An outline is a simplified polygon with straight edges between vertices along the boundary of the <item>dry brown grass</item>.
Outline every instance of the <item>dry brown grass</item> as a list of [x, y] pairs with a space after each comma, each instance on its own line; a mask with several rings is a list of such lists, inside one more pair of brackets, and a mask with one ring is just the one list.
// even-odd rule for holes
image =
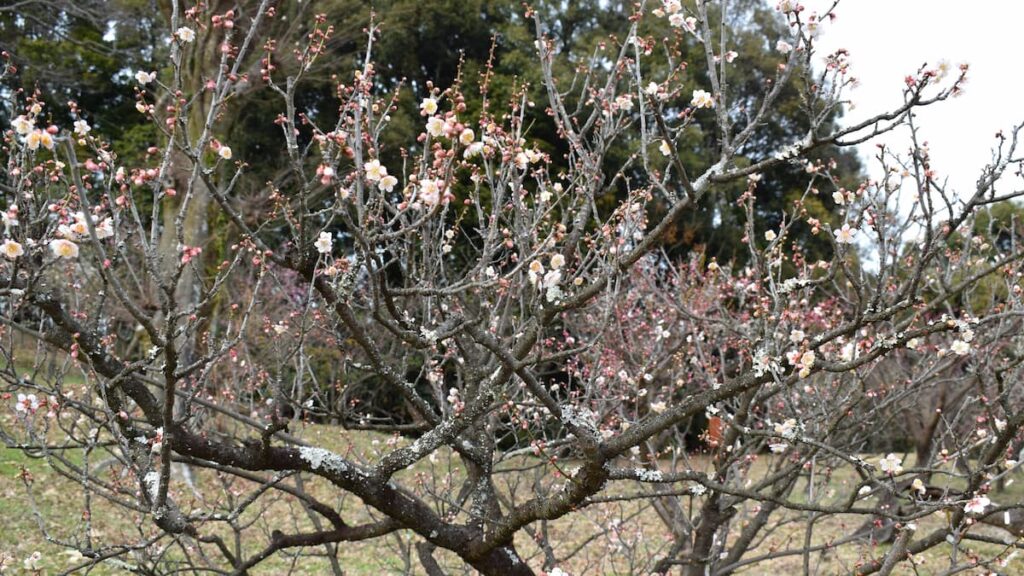
[[[44, 554], [43, 567], [56, 574], [76, 562], [61, 546], [43, 538], [40, 522], [55, 540], [82, 538], [84, 498], [77, 484], [52, 472], [43, 459], [33, 459], [15, 450], [1, 449], [0, 458], [0, 514], [5, 524], [0, 533], [0, 551], [14, 556], [16, 573], [20, 573], [22, 559], [37, 550]], [[582, 511], [551, 522], [533, 525], [532, 529], [545, 532], [560, 558], [583, 546], [583, 550], [561, 566], [573, 574], [638, 574], [650, 569], [641, 560], [655, 555], [669, 543], [665, 528], [653, 510], [635, 499], [591, 505]], [[339, 545], [338, 556], [346, 574], [422, 574], [415, 556], [413, 535], [403, 531], [377, 541]], [[290, 499], [272, 496], [243, 514], [239, 523], [249, 526], [246, 539], [237, 543], [224, 524], [208, 523], [202, 530], [216, 532], [249, 555], [258, 551], [268, 540], [271, 529], [291, 532], [311, 529], [308, 513]], [[800, 574], [807, 573], [827, 575], [849, 573], [857, 564], [883, 555], [887, 546], [864, 543], [833, 550], [781, 557], [740, 570], [744, 574]], [[127, 513], [105, 501], [93, 499], [92, 535], [97, 546], [126, 540], [134, 541], [157, 532], [141, 514]], [[204, 501], [197, 500], [180, 480], [173, 485], [173, 491], [186, 510], [208, 510], [236, 502], [257, 486], [247, 481], [227, 481], [210, 471], [201, 469], [197, 474]], [[379, 435], [349, 432], [326, 426], [306, 425], [298, 433], [347, 456], [371, 458], [397, 440]], [[461, 478], [457, 460], [442, 452], [434, 461], [425, 460], [397, 479], [424, 492], [444, 492], [449, 484], [457, 485]], [[780, 522], [748, 557], [803, 547], [810, 518], [804, 513], [779, 513]], [[281, 554], [258, 567], [253, 574], [329, 574], [329, 568], [322, 549], [296, 554]], [[507, 492], [519, 501], [529, 496], [538, 477], [544, 486], [558, 481], [535, 460], [524, 458], [504, 465], [519, 471], [501, 478], [508, 479]], [[359, 501], [316, 479], [307, 481], [306, 489], [320, 500], [342, 510], [344, 518], [353, 524], [374, 517]], [[821, 545], [851, 533], [862, 524], [862, 518], [835, 516], [816, 520], [810, 544]], [[944, 544], [919, 557], [916, 570], [905, 564], [896, 574], [939, 575], [949, 568], [950, 545]], [[543, 562], [543, 553], [527, 534], [520, 534], [516, 546], [538, 570]], [[961, 561], [975, 553], [987, 558], [1006, 551], [1003, 546], [969, 543], [958, 553]], [[1024, 496], [1024, 482], [1016, 482], [1004, 494], [992, 495], [997, 502], [1021, 501]], [[465, 572], [455, 555], [441, 551], [436, 554], [452, 575]], [[935, 514], [918, 522], [920, 534], [941, 526], [945, 515]], [[620, 482], [608, 486], [607, 495], [636, 493], [636, 485]], [[833, 477], [833, 486], [839, 490], [853, 480], [850, 471], [838, 470]], [[1002, 574], [1024, 574], [1024, 560], [1013, 559]], [[125, 569], [109, 562], [93, 574], [123, 574]], [[20, 476], [23, 469], [31, 473], [33, 506]], [[996, 528], [982, 526], [971, 528], [1003, 539], [1007, 534]], [[734, 523], [736, 531], [754, 511], [752, 507], [741, 511]], [[111, 469], [106, 474], [110, 482], [134, 483]], [[770, 463], [765, 457], [751, 471], [755, 475]], [[174, 546], [168, 554], [179, 558], [185, 550]], [[979, 568], [960, 572], [964, 574], [985, 574], [989, 571]], [[422, 477], [438, 479], [436, 487], [420, 481]], [[700, 504], [684, 496], [685, 508]], [[439, 504], [438, 512], [450, 512]], [[694, 462], [707, 465], [706, 458]]]

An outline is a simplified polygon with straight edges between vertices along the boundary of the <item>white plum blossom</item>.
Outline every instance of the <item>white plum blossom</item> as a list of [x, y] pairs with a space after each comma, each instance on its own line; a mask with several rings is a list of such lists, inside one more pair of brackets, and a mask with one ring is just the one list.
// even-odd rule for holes
[[464, 152], [464, 158], [469, 159], [479, 155], [483, 152], [485, 146], [483, 142], [473, 142], [467, 146]]
[[376, 182], [381, 180], [383, 177], [387, 176], [387, 169], [380, 164], [379, 160], [374, 159], [364, 164], [364, 170], [367, 180]]
[[422, 100], [419, 109], [424, 113], [429, 116], [433, 115], [437, 112], [438, 108], [438, 104], [435, 98], [429, 97]]
[[926, 487], [923, 482], [920, 478], [915, 478], [911, 484], [911, 488], [915, 493], [916, 491], [919, 495], [923, 495], [926, 491]]
[[436, 206], [440, 200], [440, 188], [439, 184], [436, 180], [426, 179], [420, 183], [418, 198], [422, 203], [428, 207]]
[[94, 228], [97, 238], [101, 240], [114, 236], [113, 221], [109, 216], [103, 220], [99, 225]]
[[793, 46], [785, 40], [779, 40], [777, 42], [775, 48], [777, 51], [783, 54], [787, 54], [793, 50]]
[[464, 128], [459, 136], [459, 141], [462, 145], [467, 146], [471, 145], [475, 139], [475, 134], [473, 130], [469, 128]]
[[545, 295], [548, 302], [554, 302], [561, 298], [563, 293], [559, 285], [562, 280], [562, 274], [560, 270], [550, 270], [543, 276], [542, 285], [546, 290]]
[[48, 244], [54, 256], [60, 258], [73, 259], [78, 257], [79, 253], [79, 248], [77, 244], [71, 241], [64, 239], [54, 239]]
[[753, 369], [755, 376], [759, 377], [763, 376], [767, 373], [775, 373], [781, 370], [777, 362], [768, 355], [765, 351], [761, 350], [756, 353], [754, 357]]
[[140, 70], [141, 71], [137, 71], [134, 77], [137, 82], [142, 85], [148, 84], [152, 82], [156, 79], [156, 72], [148, 72]]
[[990, 499], [983, 495], [979, 495], [972, 498], [965, 504], [964, 509], [965, 513], [975, 515], [982, 514], [991, 503]]
[[175, 35], [181, 42], [186, 43], [192, 43], [195, 39], [195, 31], [187, 27], [181, 27], [176, 30]]
[[318, 239], [313, 243], [319, 253], [324, 254], [328, 254], [332, 251], [333, 245], [332, 235], [328, 232], [324, 231], [319, 233]]
[[62, 236], [70, 239], [83, 238], [88, 236], [88, 225], [84, 212], [76, 212], [73, 216], [73, 222], [68, 225], [60, 225], [57, 232]]
[[19, 393], [17, 397], [17, 401], [15, 405], [15, 410], [18, 412], [35, 412], [40, 406], [40, 402], [35, 394], [29, 394], [27, 395]]
[[23, 115], [18, 115], [12, 122], [12, 126], [19, 135], [25, 136], [32, 132], [34, 128], [34, 120]]
[[711, 108], [715, 105], [713, 97], [709, 92], [702, 90], [694, 90], [690, 104], [696, 108]]
[[970, 353], [970, 345], [963, 340], [956, 340], [950, 345], [950, 350], [956, 354], [962, 356], [966, 355]]
[[843, 205], [846, 203], [846, 199], [845, 194], [841, 191], [835, 191], [832, 195], [833, 201], [838, 205]]
[[840, 354], [840, 358], [845, 362], [849, 362], [857, 357], [857, 346], [855, 342], [849, 342], [843, 346]]
[[233, 157], [233, 153], [230, 147], [221, 145], [218, 149], [217, 152], [220, 157], [225, 160], [229, 160]]
[[87, 136], [91, 129], [90, 125], [83, 119], [79, 119], [74, 122], [74, 133], [79, 136], [83, 137]]
[[541, 279], [545, 272], [545, 268], [543, 264], [540, 260], [533, 260], [528, 267], [528, 279], [531, 284], [536, 285]]
[[444, 120], [437, 116], [431, 116], [426, 123], [426, 130], [431, 137], [437, 138], [443, 136], [446, 124]]
[[28, 571], [37, 572], [41, 570], [41, 565], [42, 555], [39, 551], [35, 551], [23, 560], [23, 568]]
[[6, 258], [13, 260], [23, 255], [25, 250], [21, 244], [11, 239], [6, 239], [0, 247], [0, 250]]
[[381, 191], [388, 192], [392, 192], [398, 181], [396, 177], [391, 175], [386, 175], [379, 180], [378, 187]]
[[893, 476], [900, 474], [903, 470], [902, 463], [902, 459], [897, 456], [893, 453], [890, 453], [879, 461], [881, 471], [886, 474]]
[[52, 151], [55, 143], [51, 134], [47, 131], [36, 129], [27, 135], [25, 139], [27, 147], [31, 150], [36, 150], [41, 146]]
[[659, 151], [666, 157], [670, 156], [671, 152], [671, 148], [667, 140], [662, 140], [659, 146]]
[[834, 233], [836, 242], [840, 244], [849, 244], [853, 243], [857, 230], [850, 227], [849, 224], [844, 224], [839, 230], [835, 230]]
[[549, 265], [550, 265], [552, 269], [558, 269], [565, 265], [565, 257], [561, 254], [554, 254], [550, 259]]
[[775, 433], [787, 439], [791, 439], [795, 438], [798, 426], [796, 419], [790, 418], [783, 422], [774, 424]]

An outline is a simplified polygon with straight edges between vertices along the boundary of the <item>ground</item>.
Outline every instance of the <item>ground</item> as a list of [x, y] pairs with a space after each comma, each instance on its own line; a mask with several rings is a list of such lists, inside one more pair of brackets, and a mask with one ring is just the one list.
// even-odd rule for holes
[[[83, 535], [85, 500], [74, 481], [55, 474], [43, 459], [30, 457], [19, 451], [5, 448], [0, 449], [0, 516], [4, 524], [0, 534], [0, 552], [14, 557], [13, 574], [22, 573], [22, 560], [37, 550], [43, 554], [40, 565], [48, 574], [57, 574], [81, 561], [57, 543]], [[632, 574], [641, 571], [630, 559], [644, 557], [664, 547], [665, 531], [655, 513], [631, 500], [599, 503], [578, 514], [536, 528], [547, 532], [560, 557], [586, 542], [587, 549], [560, 567], [572, 574]], [[400, 532], [382, 540], [340, 545], [338, 556], [346, 575], [421, 574], [410, 533]], [[783, 557], [736, 572], [741, 574], [804, 573], [817, 574], [846, 574], [860, 561], [874, 557], [885, 551], [884, 546], [865, 545], [827, 552]], [[290, 502], [274, 499], [260, 507], [252, 506], [238, 521], [251, 524], [249, 539], [236, 544], [229, 529], [217, 530], [231, 546], [239, 545], [250, 555], [266, 544], [270, 531], [277, 529], [287, 532], [310, 528], [306, 511]], [[92, 535], [98, 545], [113, 541], [134, 540], [155, 533], [150, 523], [140, 521], [140, 516], [96, 499], [92, 500]], [[355, 433], [328, 426], [306, 425], [296, 432], [342, 454], [371, 454], [401, 440], [368, 433]], [[254, 483], [224, 480], [205, 470], [197, 473], [201, 503], [180, 480], [172, 487], [178, 499], [193, 511], [217, 502], [238, 501], [257, 487]], [[311, 554], [292, 556], [281, 555], [260, 565], [253, 574], [329, 574], [322, 547]], [[808, 518], [801, 514], [789, 514], [787, 522], [769, 535], [752, 556], [802, 545]], [[319, 498], [344, 511], [351, 523], [370, 518], [370, 514], [355, 497], [339, 495], [333, 488], [313, 482], [305, 487]], [[948, 572], [950, 546], [945, 544], [922, 556], [915, 571], [908, 566], [898, 568], [895, 574], [939, 575]], [[813, 543], [822, 543], [851, 533], [863, 521], [854, 518], [833, 517], [817, 520]], [[458, 481], [457, 461], [441, 457], [432, 462], [425, 459], [415, 470], [400, 477], [407, 481], [416, 473]], [[1024, 500], [1024, 481], [1012, 482], [1005, 492], [991, 495], [998, 503]], [[544, 558], [525, 533], [517, 541], [517, 546], [539, 570]], [[990, 554], [1006, 551], [1002, 546], [970, 543], [958, 553], [961, 560], [976, 552]], [[461, 563], [453, 556], [441, 552], [438, 556], [452, 574], [462, 573]], [[1024, 558], [1013, 557], [1001, 574], [1024, 574]], [[941, 513], [918, 521], [919, 530], [930, 530], [944, 521]], [[529, 485], [540, 468], [537, 462], [525, 460], [514, 463], [519, 468], [536, 468], [525, 473], [530, 480], [521, 484]], [[609, 486], [608, 494], [635, 493], [634, 485], [623, 483]], [[128, 573], [124, 566], [106, 565], [92, 574]], [[1003, 539], [1006, 533], [994, 528], [981, 526], [974, 529]], [[839, 470], [833, 478], [841, 486], [851, 472]], [[109, 471], [110, 482], [132, 482]], [[7, 414], [2, 424], [8, 431], [15, 421]], [[168, 553], [172, 557], [190, 552], [173, 547]], [[31, 475], [31, 492], [25, 488], [24, 471]], [[987, 570], [978, 569], [960, 574], [988, 574]], [[617, 523], [619, 529], [607, 534], [606, 527]], [[71, 459], [81, 463], [82, 454], [70, 455]], [[744, 520], [741, 513], [733, 525], [740, 526]]]

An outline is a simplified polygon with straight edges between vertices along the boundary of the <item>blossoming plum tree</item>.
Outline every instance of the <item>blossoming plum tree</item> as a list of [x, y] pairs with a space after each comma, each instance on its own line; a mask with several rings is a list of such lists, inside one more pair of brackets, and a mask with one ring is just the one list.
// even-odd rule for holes
[[[974, 231], [977, 215], [1022, 193], [1003, 189], [1019, 173], [1018, 128], [1000, 136], [974, 191], [957, 194], [945, 187], [918, 136], [913, 112], [958, 94], [967, 68], [924, 67], [906, 77], [903, 103], [842, 129], [823, 129], [853, 81], [845, 51], [821, 55], [814, 40], [834, 13], [811, 14], [796, 2], [778, 2], [789, 36], [765, 39], [778, 52], [778, 68], [756, 103], [733, 101], [729, 29], [721, 25], [725, 1], [638, 3], [628, 36], [609, 39], [568, 82], [553, 71], [562, 54], [529, 7], [546, 102], [533, 102], [524, 87], [505, 102], [490, 99], [487, 74], [432, 91], [422, 103], [420, 135], [397, 152], [380, 146], [398, 95], [379, 91], [372, 49], [381, 31], [370, 25], [362, 67], [337, 73], [337, 123], [301, 106], [299, 86], [333, 33], [329, 22], [318, 18], [304, 44], [284, 47], [263, 34], [278, 12], [269, 0], [219, 14], [172, 4], [170, 61], [138, 72], [137, 109], [154, 123], [160, 139], [128, 165], [76, 107], [73, 126], [51, 125], [38, 94], [10, 91], [14, 120], [4, 134], [3, 257], [0, 262], [1, 381], [11, 412], [0, 428], [4, 443], [41, 456], [82, 495], [81, 522], [67, 533], [47, 532], [49, 541], [80, 553], [76, 570], [108, 562], [151, 574], [193, 569], [249, 574], [281, 556], [319, 554], [340, 575], [339, 548], [359, 542], [399, 542], [397, 551], [431, 575], [470, 567], [484, 574], [646, 573], [725, 574], [799, 558], [808, 574], [817, 554], [833, 551], [851, 574], [882, 574], [942, 557], [952, 571], [1009, 562], [1024, 533], [1023, 505], [988, 494], [1017, 468], [1021, 438], [1021, 248], [1016, 239], [999, 245]], [[743, 243], [751, 258], [743, 269], [695, 255], [677, 262], [656, 251], [662, 233], [706, 195], [737, 189], [734, 202], [750, 215]], [[253, 159], [217, 139], [241, 85], [274, 93], [288, 174], [255, 192], [239, 186]], [[841, 187], [836, 164], [811, 153], [861, 143], [903, 126], [910, 129], [908, 153], [878, 148], [879, 176], [851, 190]], [[753, 216], [763, 172], [784, 163], [804, 166], [808, 184], [773, 230], [756, 230]], [[780, 150], [757, 148], [784, 86], [802, 91], [805, 137]], [[963, 383], [929, 426], [927, 447], [910, 459], [905, 437], [886, 435], [921, 399], [946, 392], [948, 378]], [[225, 259], [205, 267], [187, 216], [192, 202], [208, 202], [233, 238]], [[205, 83], [183, 82], [183, 64], [199, 31], [221, 35], [218, 65]], [[525, 110], [543, 106], [567, 151], [560, 170], [532, 140]], [[716, 159], [696, 174], [682, 166], [680, 148], [694, 130], [708, 135]], [[832, 242], [831, 260], [807, 259], [791, 232], [798, 222]], [[682, 42], [703, 46], [709, 75], [692, 78], [676, 55]], [[98, 530], [94, 524], [110, 508], [138, 520], [132, 530]], [[829, 223], [809, 215], [806, 203], [824, 194], [839, 207]], [[195, 498], [181, 489], [171, 471], [182, 463], [199, 472]], [[623, 140], [636, 145], [626, 163], [609, 171], [607, 151]], [[612, 185], [627, 192], [609, 211], [595, 201]], [[468, 114], [464, 94], [474, 88], [485, 96], [480, 114]], [[697, 423], [703, 415], [722, 423], [713, 442]], [[385, 409], [381, 389], [401, 399]], [[342, 427], [312, 425], [314, 417]]]

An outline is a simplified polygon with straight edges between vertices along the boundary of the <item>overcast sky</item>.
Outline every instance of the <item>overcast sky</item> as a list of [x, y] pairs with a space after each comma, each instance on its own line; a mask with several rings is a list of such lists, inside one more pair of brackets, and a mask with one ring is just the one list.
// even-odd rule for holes
[[[1015, 0], [842, 0], [837, 11], [838, 19], [825, 28], [818, 47], [828, 52], [843, 46], [851, 52], [852, 71], [861, 84], [849, 94], [855, 105], [843, 122], [855, 122], [900, 104], [904, 77], [915, 72], [925, 61], [931, 65], [944, 59], [955, 65], [965, 62], [971, 66], [964, 95], [924, 110], [919, 115], [922, 136], [929, 141], [934, 168], [947, 175], [962, 197], [973, 185], [980, 169], [989, 159], [996, 131], [1024, 121], [1024, 67], [1021, 56], [1024, 39], [1024, 1]], [[809, 10], [830, 5], [830, 0], [803, 0]]]

